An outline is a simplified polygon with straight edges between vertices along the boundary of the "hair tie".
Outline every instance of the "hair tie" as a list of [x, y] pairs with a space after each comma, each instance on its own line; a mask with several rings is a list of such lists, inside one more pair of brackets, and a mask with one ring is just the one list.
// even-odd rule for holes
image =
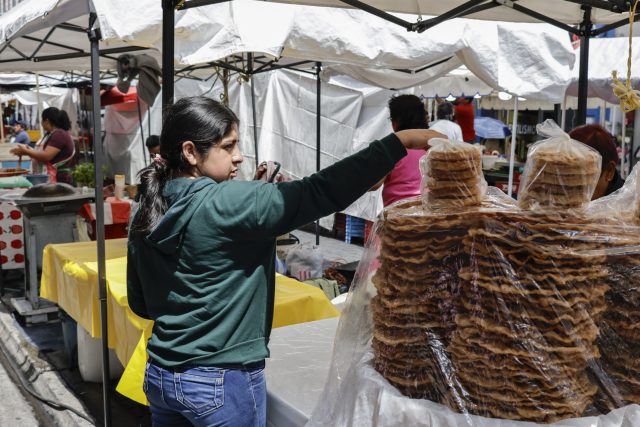
[[162, 158], [160, 154], [155, 154], [154, 159], [153, 157], [154, 162], [157, 162], [164, 166], [165, 166], [168, 164], [166, 160], [163, 158]]

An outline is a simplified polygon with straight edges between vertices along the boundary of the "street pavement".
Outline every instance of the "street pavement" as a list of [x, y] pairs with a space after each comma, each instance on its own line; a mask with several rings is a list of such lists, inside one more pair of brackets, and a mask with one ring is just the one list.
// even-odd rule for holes
[[0, 363], [0, 426], [15, 427], [25, 427], [38, 426], [39, 424], [37, 420], [33, 409], [12, 379], [8, 374], [4, 366]]

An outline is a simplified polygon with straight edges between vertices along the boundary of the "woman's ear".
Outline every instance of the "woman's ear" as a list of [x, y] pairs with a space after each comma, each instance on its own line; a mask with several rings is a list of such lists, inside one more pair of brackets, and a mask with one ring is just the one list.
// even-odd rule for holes
[[614, 178], [617, 165], [615, 161], [609, 161], [604, 167], [602, 174], [605, 178], [607, 182], [611, 182]]
[[182, 145], [182, 153], [185, 160], [192, 166], [196, 166], [198, 160], [196, 147], [192, 141], [185, 141]]

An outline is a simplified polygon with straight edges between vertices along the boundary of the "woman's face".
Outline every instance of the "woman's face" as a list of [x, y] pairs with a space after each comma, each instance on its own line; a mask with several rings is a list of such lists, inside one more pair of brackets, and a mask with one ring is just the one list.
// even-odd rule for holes
[[51, 132], [52, 131], [52, 127], [50, 122], [48, 119], [44, 118], [41, 120], [43, 130], [47, 132]]
[[217, 182], [221, 182], [232, 179], [236, 177], [239, 164], [244, 160], [238, 146], [238, 127], [234, 124], [231, 131], [217, 144], [209, 149], [207, 155], [203, 158], [199, 157], [197, 160], [197, 169], [200, 174], [211, 178]]

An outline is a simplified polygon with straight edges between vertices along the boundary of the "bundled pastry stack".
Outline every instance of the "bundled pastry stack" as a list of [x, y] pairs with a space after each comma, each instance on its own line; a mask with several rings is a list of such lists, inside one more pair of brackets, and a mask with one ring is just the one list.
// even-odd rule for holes
[[607, 279], [610, 289], [606, 294], [607, 308], [599, 325], [600, 329], [598, 344], [601, 351], [601, 373], [596, 372], [596, 375], [604, 376], [608, 381], [603, 381], [602, 391], [598, 394], [597, 404], [599, 409], [604, 412], [632, 403], [640, 403], [640, 254], [637, 250], [640, 246], [640, 238], [637, 234], [637, 228], [631, 232], [623, 227], [605, 226], [611, 249], [607, 262], [609, 269]]
[[381, 248], [380, 257], [381, 265], [372, 279], [379, 293], [371, 302], [374, 325], [373, 347], [375, 354], [375, 367], [386, 379], [404, 394], [410, 397], [441, 401], [446, 381], [442, 374], [448, 370], [439, 365], [439, 360], [447, 360], [446, 350], [452, 330], [455, 306], [459, 290], [457, 270], [464, 261], [461, 254], [462, 242], [466, 232], [465, 218], [458, 215], [425, 215], [418, 200], [389, 208], [385, 212], [384, 226], [380, 228]]
[[537, 144], [529, 150], [524, 176], [521, 181], [520, 190], [518, 197], [519, 205], [525, 209], [550, 208], [580, 208], [590, 201], [600, 175], [601, 161], [599, 153], [584, 144], [569, 140], [550, 139]]
[[604, 268], [604, 256], [597, 255], [597, 243], [577, 239], [569, 232], [580, 228], [572, 219], [556, 217], [551, 218], [540, 215], [506, 213], [494, 219], [480, 218], [478, 227], [470, 230], [464, 246], [470, 251], [470, 265], [460, 270], [462, 289], [460, 310], [455, 320], [456, 326], [449, 348], [453, 370], [457, 381], [451, 391], [449, 406], [459, 411], [496, 418], [548, 422], [582, 415], [590, 405], [598, 388], [588, 375], [588, 364], [599, 356], [596, 340], [598, 333], [597, 318], [605, 309], [604, 295], [608, 288], [603, 279], [607, 274]]
[[423, 201], [426, 208], [447, 208], [480, 205], [486, 185], [482, 173], [481, 153], [479, 149], [469, 143], [456, 142], [440, 139], [435, 139], [430, 142], [432, 146], [427, 154], [421, 161], [421, 167], [423, 174]]

